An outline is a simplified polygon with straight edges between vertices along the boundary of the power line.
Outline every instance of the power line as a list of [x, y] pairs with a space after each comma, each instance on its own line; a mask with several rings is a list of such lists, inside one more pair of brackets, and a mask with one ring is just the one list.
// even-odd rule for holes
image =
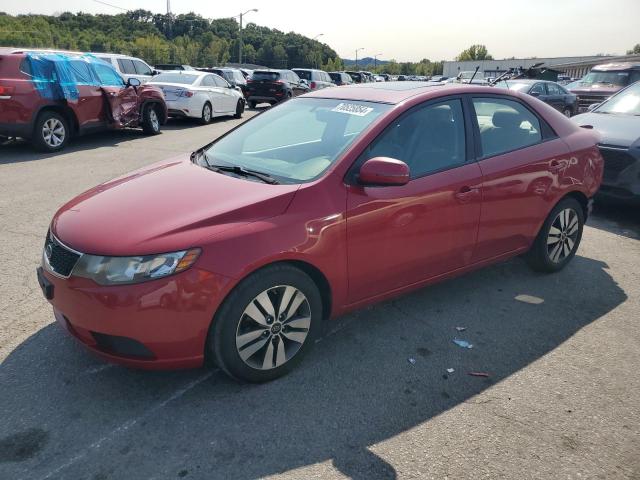
[[115, 5], [99, 0], [92, 0], [96, 3], [102, 4], [108, 6], [125, 11], [129, 11], [129, 9], [125, 8]]

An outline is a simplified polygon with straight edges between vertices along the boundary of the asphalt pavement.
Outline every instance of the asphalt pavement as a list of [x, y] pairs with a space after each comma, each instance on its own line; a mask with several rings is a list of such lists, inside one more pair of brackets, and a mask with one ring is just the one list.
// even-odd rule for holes
[[[564, 271], [553, 275], [535, 274], [518, 258], [337, 319], [298, 369], [286, 377], [265, 385], [241, 385], [215, 370], [144, 372], [107, 364], [89, 354], [54, 323], [50, 306], [41, 295], [35, 276], [48, 223], [59, 206], [86, 189], [131, 170], [200, 147], [239, 122], [224, 118], [204, 127], [188, 121], [171, 121], [158, 137], [145, 137], [133, 130], [80, 138], [66, 151], [53, 155], [38, 154], [23, 142], [0, 147], [0, 479], [290, 479], [563, 478], [640, 479], [640, 210], [597, 205], [575, 259]], [[461, 348], [452, 342], [456, 338], [470, 342], [474, 348]]]

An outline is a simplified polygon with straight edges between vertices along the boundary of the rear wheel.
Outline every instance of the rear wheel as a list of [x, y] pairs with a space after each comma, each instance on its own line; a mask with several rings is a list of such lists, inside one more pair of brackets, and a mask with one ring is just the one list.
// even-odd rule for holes
[[157, 108], [154, 104], [150, 104], [145, 107], [143, 112], [142, 127], [144, 133], [148, 135], [156, 135], [160, 133], [160, 119]]
[[575, 255], [581, 240], [584, 223], [584, 214], [581, 204], [575, 199], [570, 197], [561, 200], [551, 212], [545, 221], [531, 249], [526, 256], [528, 263], [534, 270], [544, 272], [556, 272], [565, 267]]
[[240, 283], [229, 296], [215, 315], [207, 343], [208, 352], [212, 353], [218, 366], [235, 379], [251, 382], [263, 382], [272, 380], [286, 374], [299, 363], [306, 352], [312, 345], [319, 330], [322, 317], [322, 303], [318, 289], [310, 277], [297, 268], [287, 265], [277, 265], [258, 271]]
[[236, 112], [234, 116], [234, 118], [238, 119], [242, 118], [242, 117], [244, 110], [244, 101], [242, 100], [238, 100], [237, 106], [236, 108]]
[[67, 145], [70, 137], [70, 132], [67, 120], [60, 114], [54, 111], [45, 111], [40, 114], [36, 121], [32, 141], [35, 147], [39, 150], [46, 152], [53, 152], [61, 150]]
[[200, 123], [205, 125], [211, 122], [212, 116], [212, 107], [210, 103], [206, 102], [203, 107], [202, 114], [201, 113]]

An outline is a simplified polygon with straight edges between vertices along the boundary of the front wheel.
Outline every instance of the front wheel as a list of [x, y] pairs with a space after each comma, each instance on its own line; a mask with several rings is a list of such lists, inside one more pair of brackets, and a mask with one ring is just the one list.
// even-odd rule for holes
[[570, 118], [573, 114], [573, 112], [571, 108], [567, 107], [563, 109], [562, 113], [568, 118]]
[[160, 133], [160, 121], [156, 105], [150, 104], [145, 107], [143, 112], [142, 125], [143, 132], [148, 135], [156, 135]]
[[565, 198], [556, 205], [545, 221], [531, 249], [526, 256], [528, 263], [534, 270], [544, 272], [557, 272], [566, 266], [575, 255], [581, 240], [584, 224], [584, 212], [579, 202], [573, 198]]
[[287, 373], [301, 361], [303, 356], [313, 344], [322, 320], [322, 304], [318, 288], [308, 275], [296, 268], [288, 265], [279, 265], [266, 268], [255, 273], [240, 283], [225, 301], [215, 316], [207, 342], [208, 352], [212, 354], [218, 366], [233, 378], [250, 382], [263, 382], [275, 379]]

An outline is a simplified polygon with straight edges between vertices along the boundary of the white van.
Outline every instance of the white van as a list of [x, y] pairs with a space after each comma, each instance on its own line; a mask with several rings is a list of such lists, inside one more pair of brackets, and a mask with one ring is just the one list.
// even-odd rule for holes
[[159, 73], [155, 69], [145, 62], [138, 58], [120, 54], [100, 53], [93, 53], [94, 56], [112, 65], [120, 74], [126, 83], [131, 78], [136, 78], [143, 84]]

